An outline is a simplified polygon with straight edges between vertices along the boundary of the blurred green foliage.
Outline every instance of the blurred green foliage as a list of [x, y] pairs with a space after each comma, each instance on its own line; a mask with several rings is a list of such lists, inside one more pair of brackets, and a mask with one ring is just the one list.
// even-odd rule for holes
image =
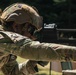
[[1, 7], [4, 11], [4, 8], [13, 3], [20, 2], [25, 3], [32, 6], [35, 6], [38, 10], [40, 14], [43, 18], [44, 23], [56, 23], [59, 29], [60, 28], [76, 28], [75, 24], [76, 26], [76, 20], [75, 22], [76, 18], [76, 0], [1, 0], [0, 3], [0, 9]]

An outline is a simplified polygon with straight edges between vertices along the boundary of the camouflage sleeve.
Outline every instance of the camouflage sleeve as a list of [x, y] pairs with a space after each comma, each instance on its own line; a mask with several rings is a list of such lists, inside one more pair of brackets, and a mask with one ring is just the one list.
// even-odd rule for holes
[[4, 75], [32, 75], [37, 72], [34, 67], [36, 66], [37, 62], [35, 61], [27, 60], [24, 62], [19, 64], [16, 60], [17, 56], [12, 54], [10, 54], [2, 56], [1, 60], [0, 61], [0, 65], [1, 71], [2, 71]]
[[17, 50], [20, 50], [15, 53], [20, 52], [18, 53], [19, 55], [19, 56], [29, 59], [37, 60], [41, 61], [41, 60], [45, 61], [58, 60], [64, 60], [66, 56], [67, 57], [68, 56], [75, 60], [73, 57], [73, 56], [76, 57], [74, 55], [76, 51], [76, 47], [63, 45], [51, 43], [41, 43], [38, 41], [30, 41], [32, 42], [25, 43]]
[[[4, 44], [0, 44], [0, 50], [3, 50], [3, 48], [5, 52], [10, 53], [11, 52], [22, 57], [22, 58], [34, 60], [42, 61], [46, 61], [59, 60], [63, 60], [68, 57], [71, 57], [74, 61], [75, 59], [76, 47], [64, 45], [51, 43], [41, 43], [38, 41], [33, 41], [28, 38], [25, 38], [25, 37], [15, 33], [10, 32], [12, 33], [7, 32], [9, 33], [5, 32], [1, 32], [3, 33], [8, 35], [7, 36], [14, 42], [13, 45], [11, 41], [8, 41], [11, 43], [9, 43], [5, 40], [3, 40], [3, 42], [6, 42]], [[1, 37], [0, 40], [1, 38], [0, 42], [2, 42], [2, 41]], [[7, 40], [7, 37], [6, 38]]]

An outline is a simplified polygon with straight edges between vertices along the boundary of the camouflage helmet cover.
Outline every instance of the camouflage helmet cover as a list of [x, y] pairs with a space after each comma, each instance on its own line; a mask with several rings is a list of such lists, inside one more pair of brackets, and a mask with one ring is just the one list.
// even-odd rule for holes
[[39, 29], [42, 27], [42, 18], [34, 8], [26, 4], [20, 3], [16, 3], [14, 4], [13, 4], [7, 7], [3, 12], [1, 16], [1, 19], [7, 22], [13, 21], [18, 24], [22, 24], [28, 22], [35, 26], [38, 30]]

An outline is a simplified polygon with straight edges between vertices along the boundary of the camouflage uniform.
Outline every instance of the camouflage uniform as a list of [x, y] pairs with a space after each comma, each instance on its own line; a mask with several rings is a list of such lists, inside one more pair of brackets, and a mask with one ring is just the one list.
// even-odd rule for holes
[[18, 62], [16, 60], [17, 56], [16, 58], [16, 55], [12, 54], [8, 54], [6, 55], [1, 57], [0, 61], [1, 69], [4, 74], [5, 75], [31, 75], [35, 73], [36, 72], [34, 68], [32, 67], [35, 65], [32, 65], [36, 63], [36, 62], [29, 60], [26, 61], [22, 63], [18, 64]]
[[[18, 62], [16, 61], [17, 56], [16, 55], [12, 54], [12, 51], [10, 50], [10, 48], [5, 48], [6, 49], [8, 50], [9, 49], [10, 50], [10, 52], [8, 53], [8, 51], [4, 51], [4, 49], [2, 49], [2, 47], [4, 48], [4, 45], [3, 46], [0, 44], [2, 46], [0, 49], [0, 67], [1, 67], [1, 69], [4, 74], [4, 75], [31, 75], [37, 72], [37, 70], [35, 69], [35, 67], [38, 67], [36, 65], [37, 63], [36, 61], [28, 60], [24, 62], [19, 64], [19, 65]], [[0, 26], [0, 30], [3, 31], [2, 26]], [[7, 45], [7, 47], [10, 47], [11, 45]], [[7, 40], [8, 43], [9, 41]], [[1, 41], [2, 42], [2, 40]], [[12, 48], [11, 48], [12, 49]], [[13, 59], [12, 59], [13, 58]]]
[[[27, 23], [31, 24], [35, 27], [33, 28], [37, 28], [35, 29], [39, 31], [41, 29], [42, 25], [42, 18], [38, 13], [37, 9], [34, 7], [32, 7], [28, 5], [21, 3], [15, 3], [17, 4], [13, 4], [6, 8], [3, 12], [1, 16], [1, 19], [2, 25], [0, 25], [0, 30], [3, 31], [12, 31], [12, 28], [10, 27], [7, 27], [9, 26], [12, 25], [8, 23], [8, 25], [8, 26], [6, 25], [3, 24], [6, 22], [8, 22], [13, 20], [14, 21], [18, 24], [22, 24]], [[45, 63], [46, 65], [46, 63], [41, 62], [37, 61], [39, 62], [35, 61], [30, 60], [29, 59], [27, 63], [26, 62], [22, 64], [25, 64], [26, 63], [25, 67], [26, 65], [31, 65], [33, 66], [29, 66], [30, 68], [28, 75], [31, 73], [34, 73], [38, 71], [36, 64], [38, 63], [42, 65], [43, 67]], [[25, 24], [22, 30], [22, 33], [25, 32], [25, 33], [21, 35], [24, 35], [32, 39], [33, 40], [37, 39], [32, 37], [34, 36], [30, 36], [32, 35], [30, 34], [26, 31], [28, 29], [26, 27], [28, 26], [26, 25]], [[28, 67], [27, 67], [25, 68], [27, 69], [23, 71], [28, 72], [28, 69], [27, 71]], [[20, 29], [19, 32], [16, 31], [18, 33], [22, 34], [20, 32], [21, 31]], [[12, 27], [15, 29], [15, 26]], [[27, 75], [26, 72], [25, 75]], [[33, 34], [32, 31], [31, 33]], [[26, 34], [27, 32], [27, 36]]]
[[[41, 43], [38, 41], [34, 41], [30, 39], [29, 38], [16, 33], [5, 31], [7, 32], [1, 31], [0, 30], [0, 34], [4, 35], [5, 38], [1, 38], [0, 42], [2, 42], [2, 41], [6, 43], [8, 41], [3, 39], [5, 39], [9, 38], [9, 40], [8, 44], [0, 44], [2, 46], [0, 48], [4, 51], [8, 52], [6, 53], [12, 52], [12, 53], [22, 57], [23, 58], [34, 60], [41, 61], [49, 61], [56, 60], [54, 61], [59, 60], [64, 60], [67, 54], [70, 58], [70, 56], [74, 56], [74, 54], [76, 51], [76, 47], [72, 46], [63, 45], [59, 44], [51, 43]], [[74, 57], [74, 59], [72, 58], [74, 61], [75, 59]], [[10, 41], [11, 44], [9, 44]], [[11, 37], [12, 36], [14, 37]], [[4, 47], [6, 48], [3, 48]]]
[[[36, 61], [43, 61], [64, 60], [67, 54], [70, 58], [70, 55], [67, 53], [71, 52], [70, 53], [72, 57], [74, 52], [75, 54], [76, 50], [76, 47], [62, 45], [58, 44], [50, 43], [41, 43], [38, 41], [32, 41], [36, 38], [33, 38], [32, 34], [31, 34], [28, 32], [29, 30], [32, 33], [29, 28], [27, 25], [27, 24], [29, 25], [30, 24], [36, 28], [37, 30], [35, 31], [39, 31], [40, 30], [42, 26], [41, 27], [42, 23], [42, 19], [41, 18], [36, 11], [27, 5], [19, 3], [15, 4], [14, 4], [5, 9], [1, 17], [3, 25], [3, 30], [5, 31], [0, 31], [0, 43], [1, 41], [0, 48], [0, 52], [1, 50], [6, 54], [7, 54], [8, 57], [8, 54], [12, 52], [13, 53], [12, 55], [14, 54], [22, 57], [23, 58], [30, 59], [23, 63], [18, 65], [16, 69], [8, 72], [6, 73], [11, 73], [8, 75], [16, 75], [16, 73], [15, 71], [18, 69], [20, 70], [17, 73], [21, 74], [22, 75], [28, 75], [32, 74], [36, 72], [35, 68], [34, 68], [38, 62]], [[4, 69], [3, 69], [2, 69], [5, 74], [4, 70], [5, 69], [5, 67], [9, 62], [7, 63], [2, 66]], [[12, 24], [15, 26], [11, 26], [11, 23], [8, 23], [11, 21], [15, 21], [16, 22]], [[20, 24], [24, 24], [25, 23], [24, 27], [22, 28], [22, 25]], [[20, 25], [20, 27], [18, 28], [15, 27], [18, 26]], [[5, 22], [8, 25], [4, 25]], [[21, 27], [22, 29], [18, 29]], [[45, 65], [41, 63], [43, 66]], [[24, 15], [24, 16], [22, 15], [23, 13]], [[28, 31], [27, 31], [27, 29], [28, 27]], [[26, 31], [25, 34], [24, 31], [25, 31]], [[8, 31], [13, 31], [11, 32]], [[15, 33], [12, 32], [17, 32]], [[15, 61], [16, 63], [16, 58]], [[16, 64], [15, 62], [14, 65]], [[25, 15], [24, 13], [25, 11]], [[23, 35], [22, 33], [23, 32]], [[20, 34], [17, 34], [18, 33]], [[30, 35], [27, 35], [28, 34]], [[30, 38], [32, 39], [29, 39]]]

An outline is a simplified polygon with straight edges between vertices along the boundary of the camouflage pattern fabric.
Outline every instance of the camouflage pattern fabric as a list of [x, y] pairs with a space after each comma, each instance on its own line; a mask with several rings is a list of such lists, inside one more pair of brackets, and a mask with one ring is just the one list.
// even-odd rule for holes
[[34, 66], [38, 63], [36, 61], [28, 60], [26, 60], [26, 61], [20, 64], [19, 65], [19, 71], [20, 75], [32, 75], [36, 73], [37, 72], [34, 67], [36, 67]]
[[[3, 12], [1, 16], [1, 20], [3, 27], [1, 25], [0, 29], [1, 28], [0, 30], [5, 31], [3, 30], [7, 30], [12, 31], [13, 28], [15, 29], [17, 29], [15, 27], [16, 25], [14, 24], [15, 25], [12, 29], [12, 27], [10, 27], [12, 24], [8, 24], [4, 26], [4, 22], [5, 23], [12, 21], [13, 21], [18, 25], [21, 24], [21, 25], [25, 24], [25, 25], [22, 29], [22, 31], [20, 28], [19, 32], [21, 32], [21, 31], [26, 33], [23, 33], [29, 35], [30, 39], [31, 38], [33, 38], [33, 40], [37, 39], [32, 37], [33, 36], [30, 37], [30, 34], [25, 30], [27, 30], [31, 29], [29, 32], [33, 29], [29, 28], [30, 29], [26, 29], [29, 27], [26, 27], [28, 23], [29, 26], [29, 24], [35, 26], [37, 31], [41, 30], [42, 28], [42, 18], [39, 14], [37, 9], [34, 7], [30, 6], [26, 4], [21, 3], [17, 3], [13, 4], [7, 7]], [[23, 41], [23, 38], [22, 37], [16, 40], [14, 39], [11, 40], [18, 41], [22, 38]], [[7, 40], [6, 41], [10, 43], [10, 41], [6, 35]], [[1, 42], [5, 41], [5, 39], [2, 39]], [[41, 61], [41, 64], [39, 61], [40, 64], [44, 65]], [[9, 54], [8, 53], [7, 50], [5, 53]], [[29, 60], [31, 64], [32, 61]], [[10, 45], [7, 46], [10, 47]], [[15, 36], [10, 36], [13, 37]], [[28, 40], [27, 41], [28, 43]]]
[[[5, 75], [18, 75], [19, 73], [18, 63], [17, 63], [16, 59], [17, 57], [16, 56], [12, 54], [7, 54], [9, 55], [5, 55], [1, 57], [1, 61], [0, 64], [2, 67], [1, 68], [1, 69], [4, 74]], [[2, 65], [1, 64], [2, 62], [4, 64]]]
[[36, 9], [32, 9], [34, 8], [26, 4], [20, 3], [16, 3], [14, 4], [13, 4], [7, 7], [3, 12], [1, 16], [1, 19], [7, 21], [7, 22], [12, 21], [16, 22], [18, 24], [22, 24], [28, 22], [35, 26], [38, 30], [39, 29], [42, 27], [42, 22], [43, 24], [42, 18], [38, 13]]
[[18, 62], [16, 60], [17, 56], [16, 58], [16, 55], [10, 54], [6, 55], [5, 55], [1, 57], [0, 61], [0, 65], [1, 69], [4, 74], [5, 75], [32, 75], [37, 72], [36, 71], [34, 68], [37, 63], [36, 61], [28, 60], [22, 63], [18, 64]]
[[[76, 47], [64, 45], [51, 43], [41, 43], [38, 41], [33, 41], [28, 38], [27, 38], [24, 36], [20, 35], [16, 33], [11, 32], [7, 32], [1, 31], [0, 33], [5, 36], [8, 36], [9, 40], [10, 38], [10, 43], [12, 44], [7, 43], [9, 44], [0, 44], [0, 48], [8, 53], [12, 51], [13, 53], [22, 57], [23, 58], [34, 60], [43, 61], [51, 61], [56, 60], [54, 61], [59, 60], [61, 61], [62, 59], [63, 61], [67, 54], [70, 58], [70, 56], [74, 56], [75, 57], [74, 54], [76, 51]], [[76, 60], [74, 57], [74, 59], [72, 58], [74, 60]], [[15, 37], [10, 37], [13, 36]], [[7, 39], [6, 37], [5, 39]], [[2, 42], [1, 40], [0, 42]], [[4, 42], [6, 42], [5, 40]], [[1, 39], [2, 41], [2, 38]]]
[[43, 19], [42, 18], [39, 14], [36, 8], [34, 7], [33, 9], [33, 7], [26, 4], [20, 3], [16, 3], [14, 4], [13, 4], [7, 7], [3, 12], [0, 18], [3, 26], [3, 29], [9, 31], [17, 32], [18, 33], [26, 36], [27, 34], [27, 38], [28, 37], [32, 39], [35, 40], [38, 38], [34, 36], [33, 37], [33, 33], [36, 31], [37, 32], [41, 30], [42, 28]]
[[[63, 60], [66, 58], [64, 57], [70, 56], [68, 57], [73, 56], [74, 56], [74, 54], [76, 51], [76, 47], [62, 45], [58, 44], [50, 43], [41, 43], [38, 41], [33, 41], [25, 36], [19, 35], [20, 34], [10, 32], [4, 31], [2, 26], [1, 25], [2, 29], [1, 27], [2, 32], [1, 30], [0, 35], [1, 33], [0, 38], [0, 51], [2, 51], [7, 55], [12, 52], [14, 54], [21, 56], [23, 58], [34, 60], [36, 61], [32, 61], [28, 60], [26, 64], [25, 66], [22, 66], [22, 70], [19, 70], [20, 73], [21, 71], [21, 75], [29, 75], [31, 72], [31, 74], [37, 72], [34, 69], [34, 64], [29, 63], [31, 62], [36, 62], [37, 60], [40, 61], [49, 61], [56, 60], [54, 61], [59, 60]], [[13, 21], [15, 22], [14, 26], [16, 24], [18, 25], [26, 23], [30, 23], [31, 25], [35, 26], [37, 30], [41, 30], [42, 26], [42, 18], [38, 13], [37, 9], [27, 5], [27, 4], [20, 3], [17, 3], [13, 4], [7, 7], [3, 12], [1, 16], [1, 21], [8, 23], [7, 22]], [[14, 71], [19, 68], [14, 67], [16, 68], [16, 69], [11, 71], [10, 73], [9, 71], [10, 74], [15, 75], [14, 73], [16, 72]], [[28, 67], [26, 65], [28, 65], [29, 64], [30, 71], [29, 69], [28, 71]], [[6, 27], [6, 31], [7, 30], [11, 31], [12, 27], [10, 30], [10, 28], [8, 30]], [[37, 63], [39, 63], [44, 66], [44, 64], [40, 62]], [[9, 27], [9, 25], [12, 25], [10, 24], [7, 24], [7, 27]], [[25, 26], [26, 30], [25, 28], [24, 31], [27, 30], [27, 26], [26, 28]], [[75, 60], [74, 58], [71, 59]], [[13, 28], [14, 29], [15, 29], [15, 27]], [[4, 68], [6, 67], [5, 65]], [[28, 32], [27, 34], [29, 34]], [[25, 64], [24, 62], [23, 64]], [[31, 66], [32, 64], [32, 68]], [[15, 63], [14, 64], [15, 66]]]

